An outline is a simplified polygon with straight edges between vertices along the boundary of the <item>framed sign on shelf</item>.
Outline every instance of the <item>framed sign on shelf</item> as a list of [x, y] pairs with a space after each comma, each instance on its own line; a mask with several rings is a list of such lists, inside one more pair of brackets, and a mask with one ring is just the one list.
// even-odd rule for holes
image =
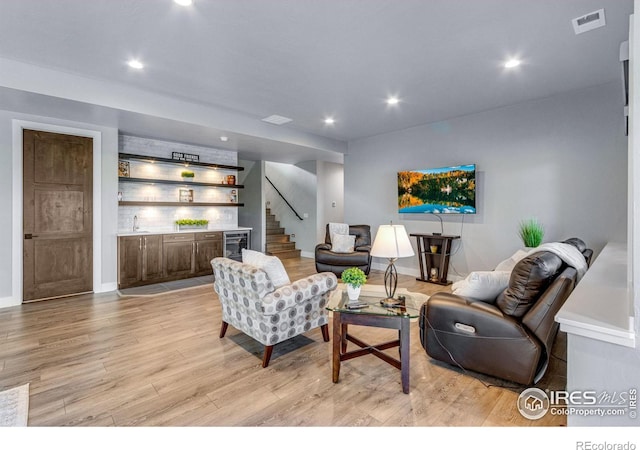
[[193, 194], [193, 190], [191, 189], [180, 189], [179, 192], [179, 202], [193, 202], [194, 199]]
[[121, 177], [130, 177], [130, 164], [128, 161], [124, 161], [120, 160], [118, 163], [118, 176]]
[[199, 155], [185, 153], [179, 152], [172, 152], [172, 158], [170, 158], [177, 161], [194, 162], [199, 162]]

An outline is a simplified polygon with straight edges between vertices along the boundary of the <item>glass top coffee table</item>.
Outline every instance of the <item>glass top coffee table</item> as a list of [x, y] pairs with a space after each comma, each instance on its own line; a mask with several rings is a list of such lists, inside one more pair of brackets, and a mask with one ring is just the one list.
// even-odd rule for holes
[[[404, 289], [397, 289], [395, 297], [401, 301], [400, 305], [393, 307], [383, 306], [381, 302], [386, 298], [384, 286], [363, 286], [357, 303], [362, 303], [363, 307], [355, 308], [351, 307], [344, 285], [340, 284], [330, 297], [327, 309], [333, 313], [333, 353], [332, 374], [334, 383], [338, 383], [341, 362], [358, 357], [371, 354], [381, 359], [401, 371], [402, 388], [404, 393], [409, 393], [410, 322], [419, 317], [421, 305], [427, 300], [429, 296], [409, 292]], [[398, 339], [374, 345], [368, 344], [348, 333], [348, 324], [364, 326], [394, 329], [398, 330]], [[382, 351], [394, 347], [399, 347], [399, 360]], [[357, 345], [359, 349], [347, 351], [347, 342]]]

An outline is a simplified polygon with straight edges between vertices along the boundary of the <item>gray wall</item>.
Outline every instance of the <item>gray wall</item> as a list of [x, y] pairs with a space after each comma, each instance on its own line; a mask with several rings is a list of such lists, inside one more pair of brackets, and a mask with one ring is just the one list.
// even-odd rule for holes
[[256, 162], [243, 160], [239, 160], [238, 165], [244, 167], [246, 170], [238, 172], [238, 183], [244, 185], [244, 189], [239, 189], [239, 202], [244, 204], [244, 207], [239, 208], [238, 215], [238, 225], [244, 227], [248, 227], [252, 228], [252, 239], [251, 248], [258, 251], [264, 251], [265, 211], [264, 167], [265, 163], [261, 161]]
[[[577, 236], [583, 239], [597, 252], [609, 241], [626, 241], [627, 149], [623, 126], [622, 88], [618, 82], [600, 86], [412, 128], [402, 131], [351, 142], [345, 160], [345, 220], [350, 223], [369, 223], [374, 233], [379, 225], [392, 222], [406, 225], [408, 233], [428, 233], [440, 230], [440, 223], [433, 217], [397, 214], [397, 171], [477, 163], [477, 215], [471, 216], [443, 217], [445, 233], [462, 235], [454, 246], [449, 279], [459, 278], [474, 270], [489, 270], [522, 246], [517, 234], [518, 223], [524, 218], [537, 217], [546, 228], [545, 242]], [[418, 274], [418, 262], [415, 256], [397, 261], [398, 272]], [[384, 261], [374, 258], [374, 266], [385, 267]]]
[[296, 234], [291, 240], [296, 243], [296, 248], [301, 250], [302, 256], [313, 257], [316, 243], [317, 203], [317, 188], [316, 165], [315, 160], [294, 165], [270, 162], [265, 163], [265, 174], [304, 220], [299, 220], [296, 216], [268, 182], [265, 185], [266, 200], [270, 203], [271, 212], [285, 229], [285, 234]]
[[324, 242], [326, 226], [327, 223], [332, 222], [342, 223], [344, 220], [344, 165], [336, 163], [317, 161], [317, 214], [316, 239], [317, 243]]

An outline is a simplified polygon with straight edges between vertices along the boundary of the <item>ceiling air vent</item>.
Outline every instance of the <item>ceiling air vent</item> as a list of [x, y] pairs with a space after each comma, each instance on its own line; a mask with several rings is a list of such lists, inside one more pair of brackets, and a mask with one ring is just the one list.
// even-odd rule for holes
[[292, 121], [292, 119], [285, 117], [277, 115], [271, 115], [271, 116], [261, 119], [261, 120], [272, 124], [281, 125]]
[[600, 9], [580, 17], [573, 19], [572, 22], [575, 34], [579, 34], [601, 27], [605, 26], [605, 18], [604, 9]]

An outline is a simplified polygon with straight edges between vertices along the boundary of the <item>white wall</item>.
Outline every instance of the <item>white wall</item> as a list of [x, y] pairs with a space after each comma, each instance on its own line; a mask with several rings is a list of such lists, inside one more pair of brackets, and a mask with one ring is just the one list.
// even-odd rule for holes
[[258, 251], [264, 251], [264, 241], [263, 237], [265, 229], [265, 191], [264, 168], [265, 164], [262, 160], [257, 162], [251, 161], [239, 160], [238, 164], [246, 169], [238, 173], [238, 180], [239, 184], [244, 184], [244, 189], [239, 190], [239, 202], [245, 205], [238, 210], [238, 224], [239, 226], [252, 228], [252, 236], [251, 248]]
[[[210, 206], [208, 207], [185, 205], [177, 207], [137, 206], [119, 206], [118, 211], [118, 231], [123, 232], [131, 231], [136, 216], [140, 229], [154, 232], [165, 232], [175, 229], [175, 220], [188, 218], [209, 220], [209, 228], [235, 228], [238, 224], [238, 207]], [[161, 157], [171, 159], [173, 152], [178, 152], [199, 155], [199, 162], [237, 166], [237, 152], [211, 147], [198, 146], [180, 143], [120, 134], [119, 139], [119, 152], [130, 154]], [[179, 197], [179, 191], [185, 185], [134, 183], [120, 182], [118, 188], [123, 194], [123, 201], [146, 201], [153, 198], [167, 201], [173, 199], [177, 201]], [[177, 165], [150, 164], [144, 161], [130, 160], [130, 176], [134, 178], [179, 179], [180, 173], [185, 167]], [[192, 186], [194, 202], [226, 203], [230, 201], [231, 188], [219, 187], [215, 188], [200, 186]], [[239, 176], [239, 171], [228, 169], [213, 169], [204, 167], [193, 166], [189, 167], [195, 174], [195, 181], [219, 183], [229, 175]]]
[[0, 216], [0, 282], [0, 307], [20, 304], [22, 300], [21, 295], [21, 276], [22, 254], [21, 223], [11, 212], [14, 204], [21, 204], [20, 192], [14, 191], [14, 184], [21, 187], [22, 177], [21, 171], [13, 171], [14, 164], [21, 167], [21, 161], [14, 161], [14, 153], [21, 155], [21, 149], [14, 151], [14, 144], [18, 141], [15, 135], [14, 122], [34, 124], [33, 129], [44, 129], [55, 132], [74, 131], [84, 135], [99, 136], [100, 159], [96, 162], [100, 171], [94, 174], [94, 179], [99, 180], [99, 189], [94, 191], [94, 204], [99, 210], [100, 221], [94, 224], [94, 252], [99, 261], [94, 261], [94, 291], [99, 292], [113, 290], [117, 285], [116, 263], [117, 259], [116, 239], [117, 225], [117, 177], [118, 129], [33, 115], [22, 114], [10, 111], [0, 111], [0, 153], [4, 157], [5, 164], [0, 165], [0, 208], [7, 213]]
[[[441, 230], [436, 218], [397, 213], [397, 171], [477, 163], [477, 214], [473, 216], [444, 217], [444, 233], [462, 235], [455, 245], [450, 268], [450, 279], [456, 279], [474, 270], [489, 270], [522, 246], [516, 233], [519, 220], [536, 216], [546, 228], [545, 242], [578, 236], [597, 252], [609, 241], [624, 241], [626, 237], [626, 205], [627, 171], [626, 137], [624, 133], [622, 89], [619, 82], [600, 86], [412, 128], [406, 130], [351, 142], [345, 160], [345, 220], [350, 223], [369, 223], [374, 233], [378, 226], [390, 222], [404, 224], [410, 233], [427, 233]], [[398, 272], [418, 274], [417, 256], [397, 261]], [[374, 262], [384, 268], [384, 262], [374, 258]]]
[[294, 165], [270, 162], [265, 163], [265, 174], [291, 205], [304, 220], [299, 220], [268, 182], [265, 185], [265, 197], [270, 205], [271, 213], [276, 215], [276, 220], [280, 221], [280, 226], [285, 228], [285, 234], [296, 234], [290, 240], [296, 243], [296, 248], [301, 250], [301, 255], [307, 257], [313, 257], [316, 243], [317, 205], [317, 188], [316, 165], [315, 160]]
[[326, 224], [330, 222], [342, 223], [344, 220], [344, 168], [342, 164], [318, 161], [317, 164], [317, 218], [316, 243], [324, 242], [325, 236]]

